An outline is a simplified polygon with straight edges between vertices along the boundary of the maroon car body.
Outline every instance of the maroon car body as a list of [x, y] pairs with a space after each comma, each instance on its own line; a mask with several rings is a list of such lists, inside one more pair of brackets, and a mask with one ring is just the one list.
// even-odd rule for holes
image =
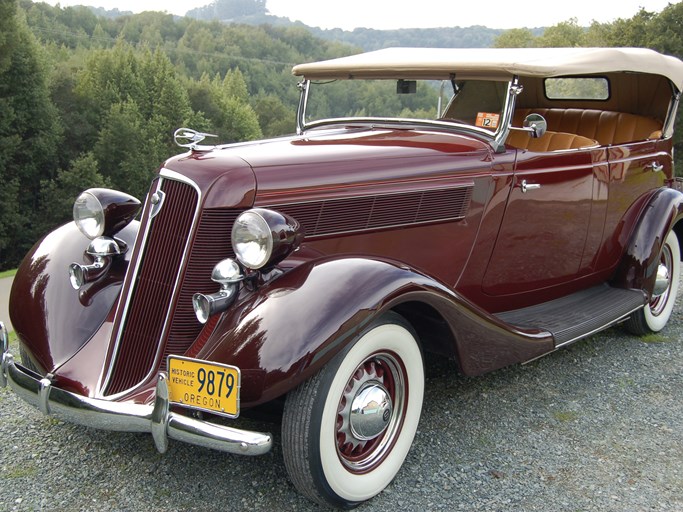
[[[93, 190], [86, 199], [102, 205], [104, 233], [88, 237], [73, 222], [58, 228], [36, 244], [18, 269], [11, 295], [10, 316], [21, 346], [23, 365], [16, 363], [5, 345], [0, 380], [46, 413], [100, 428], [151, 432], [160, 451], [167, 449], [168, 437], [236, 453], [257, 454], [270, 449], [270, 434], [239, 431], [192, 412], [218, 410], [168, 397], [169, 357], [182, 356], [183, 361], [227, 365], [240, 381], [236, 409], [226, 416], [287, 397], [283, 427], [283, 449], [292, 480], [303, 493], [323, 503], [350, 507], [381, 491], [399, 469], [416, 429], [422, 397], [420, 351], [432, 351], [455, 359], [462, 374], [475, 375], [534, 359], [623, 320], [638, 333], [662, 330], [675, 300], [680, 270], [680, 242], [683, 238], [683, 196], [672, 166], [673, 119], [683, 81], [683, 63], [646, 50], [588, 49], [451, 51], [403, 49], [383, 51], [296, 67], [295, 74], [303, 76], [298, 135], [270, 140], [222, 146], [199, 146], [200, 134], [182, 129], [190, 151], [164, 162], [136, 221], [137, 201], [114, 191]], [[368, 79], [399, 81], [399, 92], [411, 94], [416, 80], [444, 81], [453, 90], [448, 105], [431, 113], [433, 118], [373, 116], [308, 118], [310, 87], [328, 79], [351, 83]], [[272, 252], [268, 263], [250, 263], [251, 253], [237, 254], [242, 244]], [[569, 93], [549, 98], [547, 78], [568, 79]], [[574, 90], [573, 78], [607, 84], [606, 92]], [[396, 348], [371, 339], [398, 325]], [[201, 300], [224, 303], [198, 321]], [[339, 409], [331, 437], [326, 430], [327, 406]], [[220, 281], [214, 267], [226, 258], [235, 263]], [[342, 378], [341, 399], [333, 381], [348, 364], [354, 368]], [[231, 232], [236, 220], [247, 235]], [[299, 441], [297, 432], [319, 431]], [[435, 95], [438, 87], [428, 85], [426, 95]], [[271, 233], [257, 233], [260, 221]]]

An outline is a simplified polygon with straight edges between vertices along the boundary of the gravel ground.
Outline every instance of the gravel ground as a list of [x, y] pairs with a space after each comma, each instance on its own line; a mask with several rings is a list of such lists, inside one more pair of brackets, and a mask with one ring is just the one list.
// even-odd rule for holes
[[[525, 366], [507, 368], [479, 378], [456, 377], [453, 362], [428, 359], [427, 401], [413, 448], [397, 478], [384, 492], [358, 509], [363, 512], [409, 510], [524, 511], [683, 511], [683, 313], [680, 299], [671, 322], [662, 334], [641, 338], [633, 337], [616, 327]], [[0, 390], [0, 510], [156, 511], [161, 510], [316, 510], [320, 509], [298, 495], [287, 479], [281, 456], [279, 425], [246, 422], [246, 426], [276, 432], [276, 444], [270, 454], [256, 458], [232, 456], [174, 442], [166, 455], [157, 454], [150, 436], [96, 431], [46, 418], [5, 389]]]

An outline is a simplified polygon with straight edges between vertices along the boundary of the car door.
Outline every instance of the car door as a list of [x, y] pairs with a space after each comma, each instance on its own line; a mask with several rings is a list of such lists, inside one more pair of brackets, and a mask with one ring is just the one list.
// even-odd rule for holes
[[601, 243], [607, 196], [607, 184], [599, 177], [607, 174], [605, 150], [597, 148], [538, 153], [524, 150], [518, 150], [514, 179], [499, 232], [483, 282], [483, 291], [490, 295], [513, 295], [565, 283], [590, 272]]
[[622, 256], [624, 248], [629, 239], [638, 219], [638, 214], [643, 203], [649, 196], [651, 192], [665, 185], [667, 177], [672, 175], [671, 139], [661, 139], [619, 144], [611, 146], [608, 151], [609, 165], [609, 201], [607, 205], [603, 243], [598, 260], [599, 268], [605, 269], [614, 267]]

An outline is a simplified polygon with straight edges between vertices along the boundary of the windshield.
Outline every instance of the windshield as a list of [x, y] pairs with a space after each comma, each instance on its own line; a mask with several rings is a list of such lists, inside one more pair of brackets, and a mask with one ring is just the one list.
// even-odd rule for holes
[[354, 119], [435, 121], [452, 125], [463, 125], [493, 134], [498, 131], [503, 117], [508, 88], [507, 82], [485, 80], [447, 81], [394, 79], [384, 80], [339, 80], [310, 82], [304, 121], [307, 126]]

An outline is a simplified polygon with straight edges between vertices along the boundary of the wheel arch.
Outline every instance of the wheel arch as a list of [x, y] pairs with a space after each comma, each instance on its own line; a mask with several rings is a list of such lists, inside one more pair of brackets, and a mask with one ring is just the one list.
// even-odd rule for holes
[[[679, 243], [679, 247], [683, 248], [683, 215], [682, 217], [678, 219], [672, 228], [676, 235]], [[681, 253], [681, 261], [683, 261], [683, 250]]]
[[419, 343], [424, 351], [455, 359], [459, 363], [457, 350], [455, 348], [457, 344], [456, 336], [443, 315], [433, 306], [420, 300], [410, 300], [393, 306], [391, 310], [399, 315], [409, 323], [417, 334]]
[[656, 262], [666, 237], [672, 229], [675, 233], [680, 245], [683, 246], [683, 192], [670, 188], [662, 188], [655, 192], [646, 205], [634, 230], [612, 281], [614, 285], [618, 287], [644, 290], [650, 298], [654, 285], [657, 268]]
[[188, 352], [190, 356], [239, 366], [242, 373], [242, 406], [251, 407], [279, 398], [313, 375], [361, 334], [368, 325], [388, 311], [397, 312], [414, 328], [424, 349], [456, 358], [463, 374], [476, 375], [514, 363], [529, 360], [553, 349], [552, 336], [544, 332], [516, 330], [471, 303], [448, 287], [406, 266], [387, 261], [362, 258], [330, 258], [306, 262], [282, 275], [258, 289], [240, 296], [236, 304], [219, 319], [213, 332]]

